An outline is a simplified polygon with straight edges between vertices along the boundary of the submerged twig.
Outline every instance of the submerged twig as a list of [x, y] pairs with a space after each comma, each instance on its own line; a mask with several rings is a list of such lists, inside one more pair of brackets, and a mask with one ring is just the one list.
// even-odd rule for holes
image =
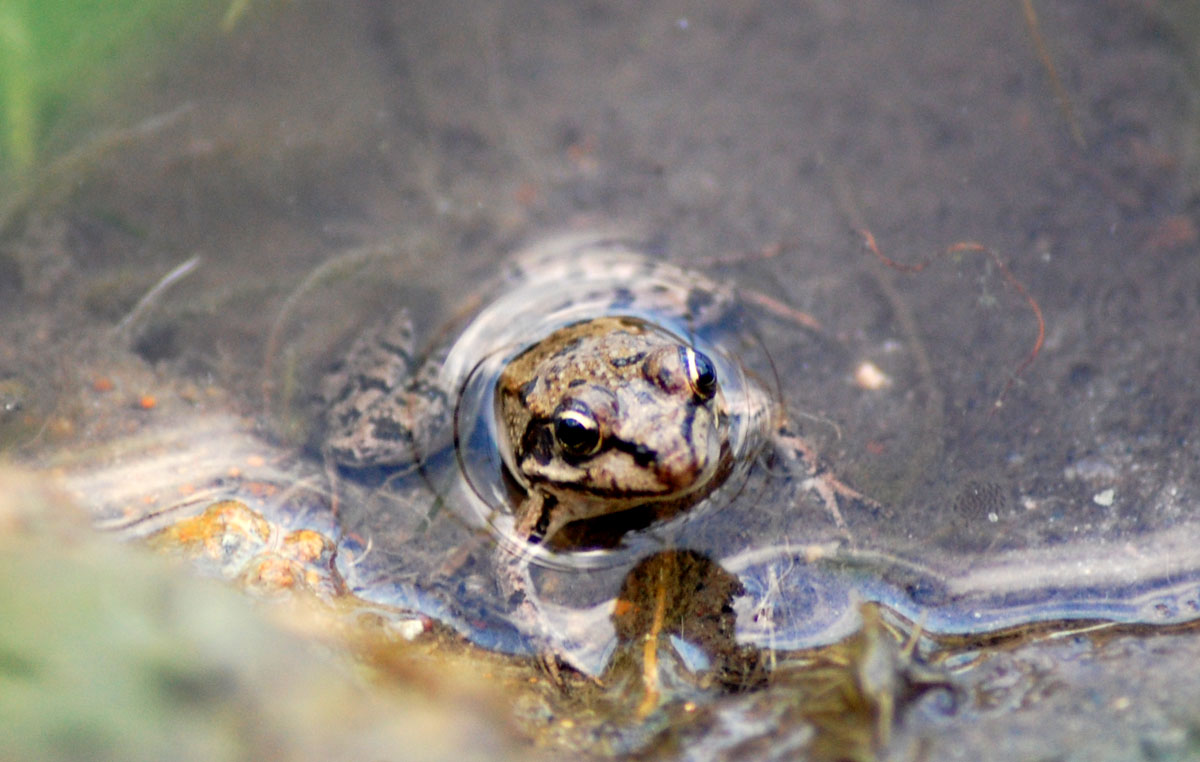
[[1039, 59], [1048, 76], [1053, 91], [1066, 120], [1072, 139], [1080, 149], [1086, 149], [1086, 142], [1069, 95], [1058, 73], [1041, 32], [1037, 15], [1032, 0], [1021, 0], [1023, 14]]
[[196, 255], [177, 266], [164, 276], [150, 289], [142, 296], [131, 310], [113, 329], [114, 334], [118, 336], [126, 335], [131, 327], [162, 295], [167, 290], [193, 271], [201, 263], [201, 257]]

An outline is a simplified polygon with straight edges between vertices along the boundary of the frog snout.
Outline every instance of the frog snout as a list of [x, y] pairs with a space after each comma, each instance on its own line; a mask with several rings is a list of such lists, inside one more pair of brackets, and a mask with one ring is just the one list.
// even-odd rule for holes
[[715, 472], [721, 456], [721, 433], [717, 420], [707, 408], [699, 407], [689, 423], [680, 427], [678, 439], [660, 448], [655, 470], [657, 478], [669, 492], [689, 491], [705, 483]]

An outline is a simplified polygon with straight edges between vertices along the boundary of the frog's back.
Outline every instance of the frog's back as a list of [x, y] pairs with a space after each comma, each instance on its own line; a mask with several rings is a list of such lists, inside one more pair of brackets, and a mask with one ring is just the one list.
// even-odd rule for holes
[[615, 315], [638, 317], [660, 325], [691, 341], [698, 330], [719, 320], [719, 315], [729, 310], [733, 301], [729, 291], [705, 276], [645, 254], [634, 240], [617, 236], [583, 233], [554, 236], [511, 257], [482, 310], [473, 318], [454, 343], [443, 366], [442, 379], [448, 388], [457, 388], [481, 358], [503, 350], [519, 351], [558, 329], [583, 320]]

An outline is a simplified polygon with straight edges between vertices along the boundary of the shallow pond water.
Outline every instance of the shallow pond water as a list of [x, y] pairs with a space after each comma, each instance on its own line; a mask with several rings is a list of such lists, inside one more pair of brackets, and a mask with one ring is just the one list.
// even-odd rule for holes
[[[333, 480], [317, 454], [320, 380], [355, 335], [406, 304], [424, 341], [430, 343], [514, 251], [548, 233], [620, 226], [657, 256], [736, 286], [749, 317], [726, 354], [777, 389], [794, 425], [838, 476], [883, 506], [847, 505], [842, 529], [794, 476], [762, 461], [716, 509], [629, 534], [591, 569], [537, 568], [554, 642], [586, 671], [601, 674], [619, 646], [614, 602], [631, 566], [658, 551], [694, 550], [737, 578], [735, 643], [767, 653], [835, 643], [858, 629], [862, 601], [876, 601], [933, 635], [979, 636], [1043, 621], [1185, 624], [1200, 615], [1198, 336], [1200, 276], [1194, 203], [1197, 150], [1194, 17], [1160, 4], [1060, 1], [1040, 4], [1036, 33], [1018, 4], [948, 3], [609, 4], [317, 4], [258, 10], [228, 36], [201, 42], [152, 89], [114, 105], [114, 126], [171, 113], [173, 119], [107, 144], [80, 168], [72, 192], [49, 194], [5, 220], [3, 367], [6, 445], [35, 462], [55, 461], [103, 526], [146, 536], [230, 499], [265, 517], [272, 559], [293, 531], [313, 530], [333, 546], [283, 564], [322, 591], [346, 589], [402, 619], [422, 614], [505, 653], [529, 648], [496, 591], [474, 495], [451, 452], [403, 478]], [[142, 308], [135, 305], [166, 273], [198, 253], [201, 264]], [[862, 246], [866, 228], [896, 262], [933, 261], [914, 275], [884, 265]], [[260, 550], [243, 544], [217, 555], [217, 572], [243, 567]], [[938, 722], [915, 714], [908, 732], [938, 737]], [[1036, 303], [1036, 311], [991, 256], [956, 242], [983, 243]], [[679, 636], [675, 648], [692, 667], [705, 663]], [[1052, 660], [1049, 672], [1071, 682], [1071, 669]], [[1056, 101], [1055, 76], [1071, 101]]]

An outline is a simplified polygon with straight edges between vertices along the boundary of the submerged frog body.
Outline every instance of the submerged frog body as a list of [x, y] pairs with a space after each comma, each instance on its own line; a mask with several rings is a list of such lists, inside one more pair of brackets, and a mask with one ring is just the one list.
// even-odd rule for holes
[[837, 495], [859, 496], [818, 467], [811, 449], [783, 428], [783, 416], [766, 391], [720, 345], [719, 334], [737, 324], [737, 303], [732, 291], [699, 274], [646, 256], [624, 240], [582, 235], [557, 238], [514, 257], [490, 292], [491, 300], [454, 336], [417, 361], [409, 316], [402, 312], [380, 331], [360, 338], [337, 373], [327, 379], [326, 453], [342, 466], [402, 468], [452, 444], [455, 403], [473, 375], [490, 360], [500, 368], [494, 383], [494, 434], [506, 468], [523, 495], [512, 511], [517, 539], [549, 541], [566, 525], [650, 504], [658, 517], [678, 514], [700, 503], [768, 443], [803, 468], [841, 528]]

